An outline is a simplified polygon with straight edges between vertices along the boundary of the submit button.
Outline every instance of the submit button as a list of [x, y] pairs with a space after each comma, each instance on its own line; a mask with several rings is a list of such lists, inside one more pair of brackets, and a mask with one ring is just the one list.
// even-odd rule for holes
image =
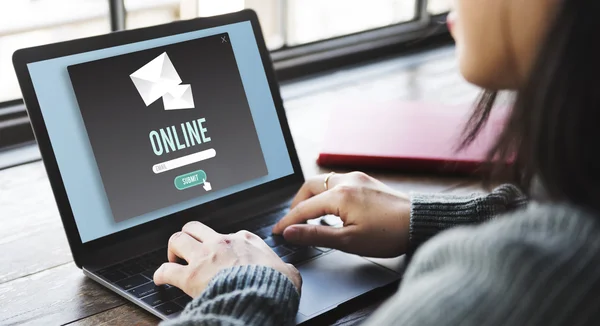
[[178, 190], [182, 190], [199, 185], [202, 185], [205, 181], [207, 177], [206, 173], [202, 170], [196, 171], [181, 175], [176, 177], [174, 181], [175, 186]]

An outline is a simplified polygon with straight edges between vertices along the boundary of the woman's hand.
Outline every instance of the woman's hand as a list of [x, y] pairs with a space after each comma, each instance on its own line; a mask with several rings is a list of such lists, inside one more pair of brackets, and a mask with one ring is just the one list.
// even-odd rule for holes
[[[181, 231], [172, 235], [168, 244], [168, 263], [164, 263], [154, 274], [154, 280], [157, 285], [170, 284], [176, 286], [192, 297], [197, 297], [202, 293], [212, 279], [220, 270], [239, 265], [258, 265], [270, 267], [286, 275], [300, 292], [302, 281], [301, 276], [295, 267], [282, 261], [261, 238], [247, 231], [241, 231], [234, 234], [224, 235], [216, 232], [210, 228], [199, 222], [190, 222], [185, 225]], [[178, 257], [184, 260], [189, 264], [185, 265], [176, 263]]]
[[[368, 175], [358, 172], [353, 172], [346, 174], [334, 174], [329, 177], [326, 190], [324, 182], [327, 175], [310, 178], [301, 188], [292, 203], [290, 212], [274, 227], [273, 233], [282, 234], [287, 241], [297, 244], [327, 247], [365, 256], [376, 257], [393, 257], [406, 253], [408, 241], [410, 212], [410, 203], [407, 196], [392, 189]], [[338, 215], [345, 225], [341, 228], [318, 225], [297, 224], [329, 214]]]

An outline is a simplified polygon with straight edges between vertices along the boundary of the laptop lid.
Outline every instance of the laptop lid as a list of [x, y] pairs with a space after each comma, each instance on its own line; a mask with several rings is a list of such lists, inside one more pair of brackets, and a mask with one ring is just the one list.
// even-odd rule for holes
[[[20, 50], [14, 54], [13, 60], [25, 102], [76, 264], [80, 267], [94, 260], [106, 248], [134, 247], [160, 243], [189, 220], [199, 220], [213, 227], [250, 217], [239, 212], [248, 203], [288, 189], [290, 193], [302, 184], [303, 177], [290, 133], [278, 87], [256, 14], [249, 9], [232, 14], [184, 21]], [[218, 214], [227, 211], [230, 215]]]

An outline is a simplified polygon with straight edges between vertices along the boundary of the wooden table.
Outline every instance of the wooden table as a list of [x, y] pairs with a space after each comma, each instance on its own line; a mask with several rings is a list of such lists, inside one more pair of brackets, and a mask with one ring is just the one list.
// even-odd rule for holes
[[[0, 171], [0, 325], [27, 324], [54, 325], [156, 325], [158, 319], [89, 279], [74, 265], [46, 174], [41, 161]], [[370, 65], [283, 86], [283, 96], [286, 100], [286, 110], [304, 173], [308, 176], [326, 172], [314, 164], [319, 143], [327, 124], [328, 110], [341, 102], [368, 98], [373, 103], [393, 98], [410, 100], [441, 101], [445, 103], [468, 103], [475, 97], [476, 90], [462, 81], [457, 72], [451, 49], [443, 49], [416, 56], [392, 59]], [[461, 178], [366, 171], [397, 189], [404, 191], [471, 191], [478, 188], [475, 180]], [[330, 324], [347, 325], [359, 323], [375, 309], [392, 291], [381, 295], [364, 298], [348, 307], [334, 311], [328, 318]]]

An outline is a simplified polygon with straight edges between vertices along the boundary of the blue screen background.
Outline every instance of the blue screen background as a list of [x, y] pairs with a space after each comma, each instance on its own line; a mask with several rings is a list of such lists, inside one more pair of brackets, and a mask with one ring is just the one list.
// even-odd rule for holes
[[[228, 25], [87, 52], [28, 64], [28, 68], [56, 158], [82, 242], [87, 242], [195, 206], [271, 181], [293, 174], [293, 168], [278, 119], [251, 23], [247, 21]], [[103, 187], [100, 175], [80, 112], [67, 70], [68, 66], [155, 47], [191, 40], [225, 32], [228, 32], [234, 52], [268, 170], [268, 175], [216, 192], [123, 221], [118, 223], [114, 222], [108, 200]]]

